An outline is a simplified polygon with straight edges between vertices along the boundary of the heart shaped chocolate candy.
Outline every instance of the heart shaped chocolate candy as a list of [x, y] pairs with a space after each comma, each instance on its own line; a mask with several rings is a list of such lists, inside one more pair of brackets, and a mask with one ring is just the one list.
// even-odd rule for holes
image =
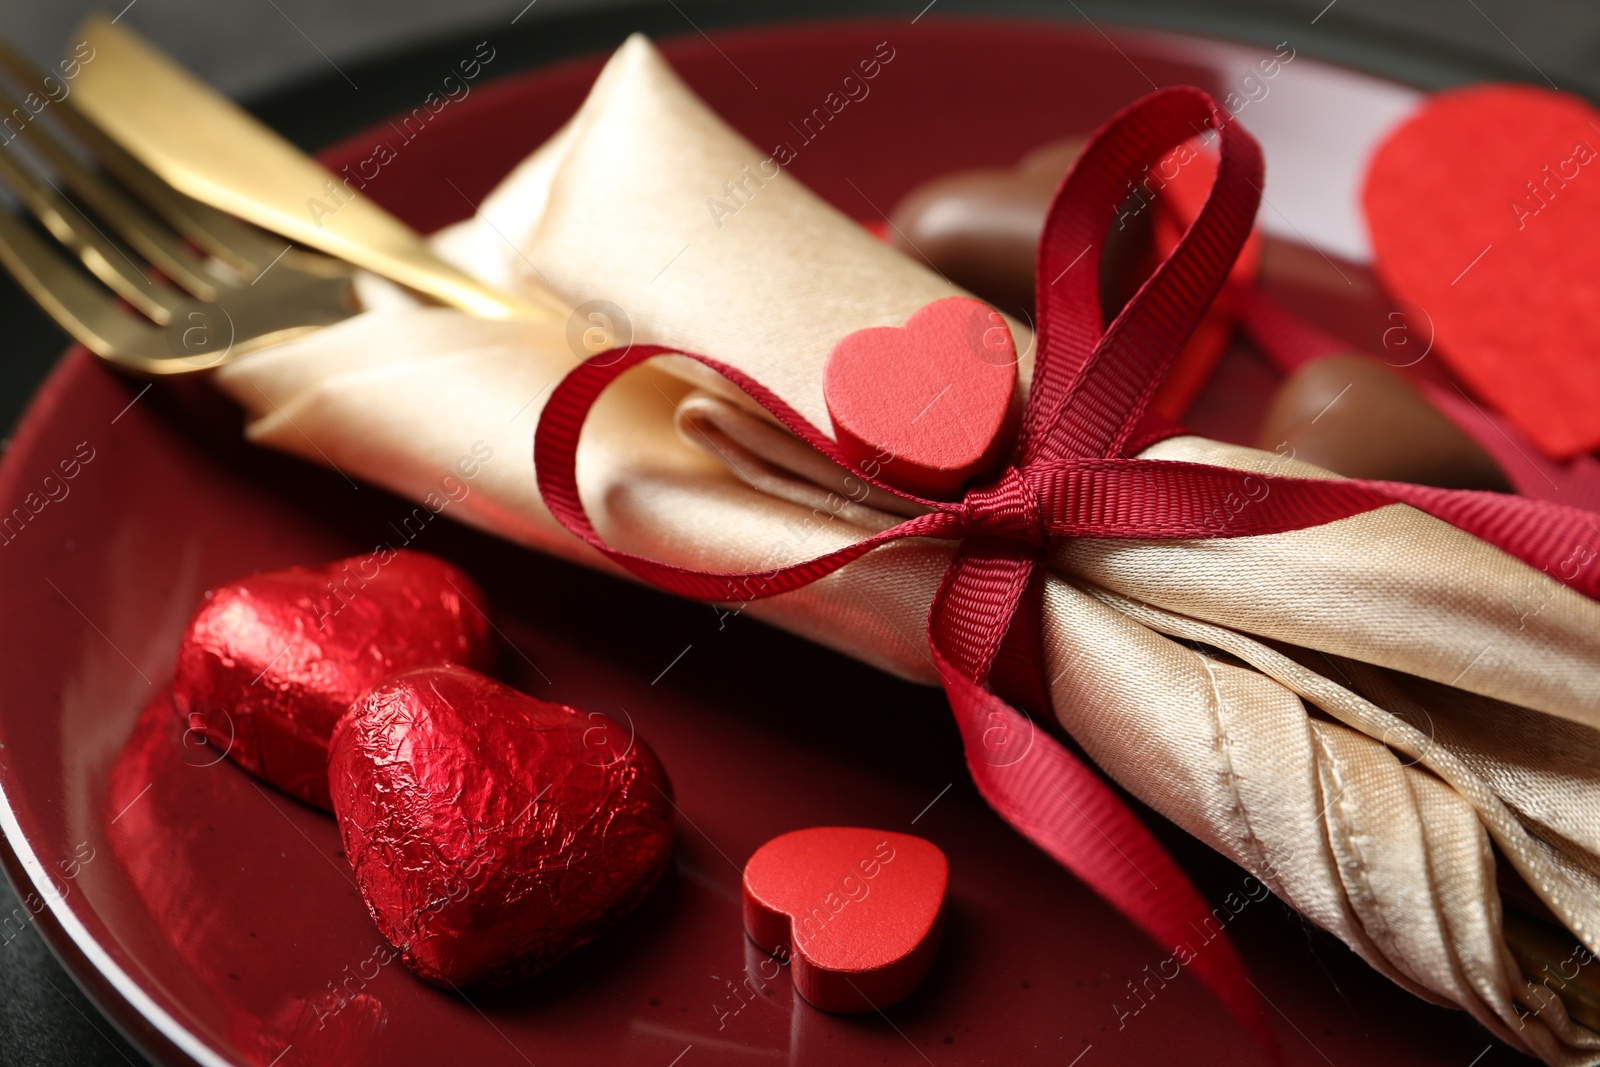
[[292, 795], [325, 809], [330, 807], [327, 784], [328, 741], [333, 728], [357, 696], [388, 675], [419, 666], [453, 662], [488, 668], [494, 659], [483, 595], [465, 574], [441, 559], [420, 553], [385, 549], [318, 567], [297, 567], [250, 576], [210, 591], [182, 637], [173, 682], [173, 705], [190, 727], [243, 768]]
[[1339, 354], [1310, 361], [1286, 378], [1269, 409], [1258, 437], [1258, 444], [1350, 477], [1409, 482], [1446, 488], [1510, 491], [1508, 480], [1487, 453], [1434, 406], [1398, 372], [1368, 357]]
[[382, 932], [419, 976], [442, 987], [497, 986], [540, 972], [608, 930], [644, 899], [670, 860], [673, 819], [669, 782], [660, 763], [643, 741], [603, 715], [540, 701], [464, 667], [421, 668], [388, 678], [360, 698], [334, 732], [328, 777], [345, 849], [370, 912]]

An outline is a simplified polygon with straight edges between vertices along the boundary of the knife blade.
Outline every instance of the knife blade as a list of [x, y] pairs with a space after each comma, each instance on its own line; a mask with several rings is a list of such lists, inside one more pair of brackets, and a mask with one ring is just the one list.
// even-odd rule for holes
[[[526, 298], [494, 289], [437, 257], [414, 230], [126, 28], [97, 13], [84, 20], [78, 36], [93, 48], [93, 61], [82, 64], [73, 95], [80, 111], [125, 149], [171, 185], [199, 201], [484, 318], [559, 318], [568, 313], [556, 295], [536, 292]], [[329, 204], [332, 195], [337, 210], [311, 211], [308, 203]]]

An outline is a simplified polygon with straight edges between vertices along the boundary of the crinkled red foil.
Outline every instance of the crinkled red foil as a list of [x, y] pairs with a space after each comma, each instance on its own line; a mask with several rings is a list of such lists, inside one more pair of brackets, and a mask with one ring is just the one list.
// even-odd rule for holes
[[601, 715], [540, 701], [463, 667], [423, 668], [390, 678], [363, 697], [334, 731], [329, 769], [333, 803], [348, 857], [377, 926], [419, 976], [442, 987], [496, 987], [539, 972], [604, 932], [642, 901], [670, 861], [672, 829], [671, 786], [658, 759], [629, 728]]
[[482, 593], [464, 573], [438, 558], [415, 552], [386, 550], [317, 567], [297, 567], [252, 576], [210, 591], [182, 638], [173, 684], [173, 704], [187, 725], [245, 769], [298, 798], [331, 811], [327, 782], [328, 741], [335, 725], [357, 697], [387, 676], [419, 666], [453, 662], [488, 668], [494, 659]]

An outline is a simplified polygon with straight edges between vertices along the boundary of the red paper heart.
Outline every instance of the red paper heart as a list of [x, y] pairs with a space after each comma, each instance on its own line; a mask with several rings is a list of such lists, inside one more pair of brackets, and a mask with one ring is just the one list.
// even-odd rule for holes
[[318, 567], [298, 567], [254, 575], [210, 591], [182, 638], [173, 681], [173, 705], [189, 726], [241, 766], [284, 791], [325, 809], [330, 807], [327, 784], [328, 741], [334, 727], [356, 697], [389, 674], [419, 666], [453, 662], [487, 668], [494, 662], [482, 592], [464, 573], [440, 559], [420, 553], [385, 549]]
[[927, 497], [952, 498], [964, 483], [991, 466], [1002, 452], [1015, 425], [1013, 402], [1017, 378], [1015, 345], [1005, 321], [993, 309], [971, 298], [953, 297], [936, 301], [916, 311], [901, 328], [881, 327], [858, 330], [841, 339], [830, 354], [824, 372], [824, 395], [838, 442], [856, 465], [898, 488]]
[[440, 987], [495, 986], [537, 973], [606, 931], [642, 900], [669, 863], [672, 832], [671, 786], [659, 761], [641, 739], [606, 717], [540, 701], [461, 666], [421, 668], [389, 678], [361, 698], [334, 732], [328, 774], [343, 843], [370, 911], [381, 931], [418, 975]]
[[1600, 155], [1600, 112], [1575, 96], [1525, 86], [1489, 85], [1435, 94], [1378, 149], [1367, 175], [1364, 202], [1379, 274], [1392, 295], [1414, 303], [1432, 320], [1441, 359], [1482, 399], [1497, 408], [1553, 457], [1563, 458], [1600, 447]]
[[744, 924], [749, 937], [767, 952], [790, 959], [793, 985], [814, 1006], [832, 1012], [859, 1012], [885, 1008], [909, 994], [929, 970], [941, 931], [949, 868], [942, 852], [930, 842], [916, 836], [861, 828], [827, 827], [793, 831], [768, 841], [749, 859], [744, 872]]

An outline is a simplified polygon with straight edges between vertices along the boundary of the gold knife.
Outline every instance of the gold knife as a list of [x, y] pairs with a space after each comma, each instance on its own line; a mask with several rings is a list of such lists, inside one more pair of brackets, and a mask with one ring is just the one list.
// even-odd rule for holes
[[[541, 293], [525, 298], [491, 288], [438, 258], [412, 229], [124, 27], [95, 14], [81, 24], [78, 35], [93, 49], [92, 60], [82, 63], [72, 94], [81, 111], [122, 147], [174, 187], [204, 203], [390, 279], [460, 309], [485, 318], [558, 318], [568, 314], [559, 297]], [[307, 203], [327, 205], [333, 194], [337, 210], [312, 212]]]

